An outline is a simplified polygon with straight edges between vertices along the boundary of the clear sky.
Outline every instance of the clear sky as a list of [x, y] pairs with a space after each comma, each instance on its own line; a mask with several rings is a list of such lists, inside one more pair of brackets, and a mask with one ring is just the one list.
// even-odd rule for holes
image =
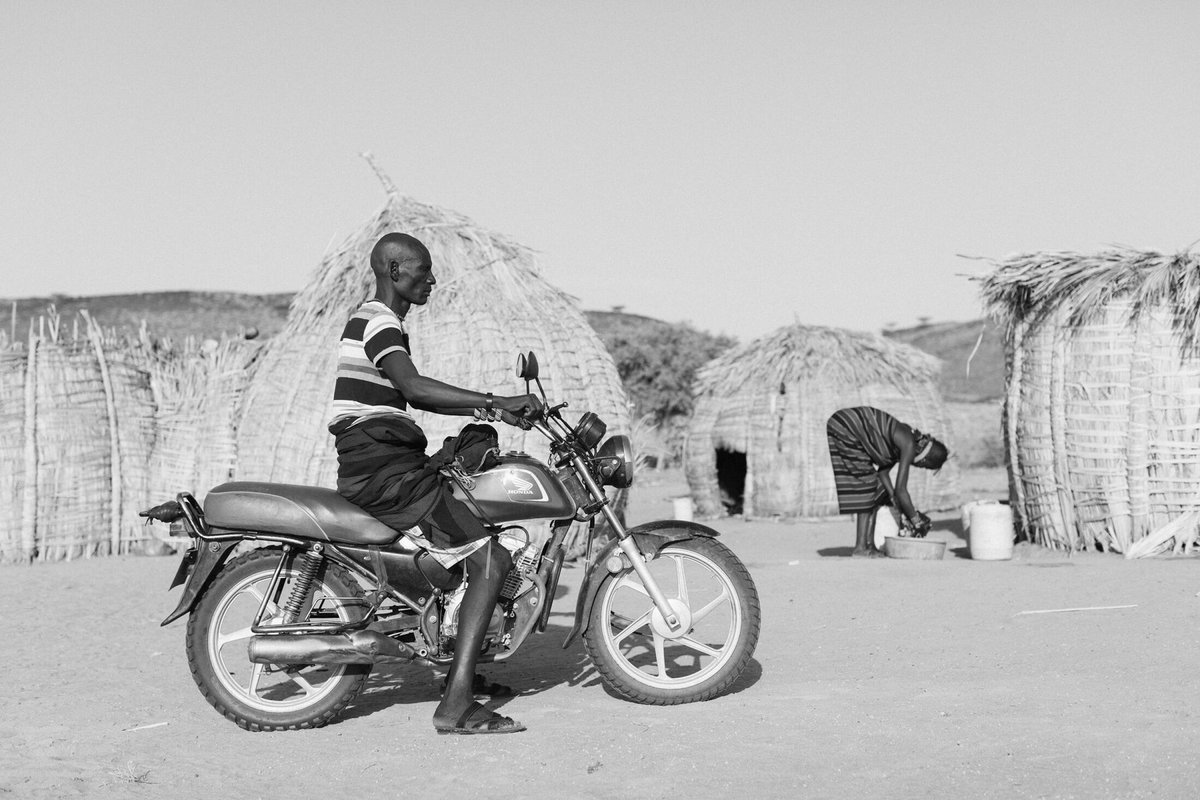
[[545, 277], [592, 309], [624, 310], [748, 339], [795, 321], [861, 330], [980, 316], [977, 291], [964, 276], [984, 267], [957, 254], [992, 257], [1033, 250], [1097, 250], [1113, 243], [1175, 252], [1200, 239], [1200, 2], [974, 2], [702, 2], [519, 2], [79, 2], [0, 0], [0, 296], [79, 295], [186, 289], [261, 293], [297, 290], [306, 282], [329, 243], [355, 230], [383, 205], [384, 192], [359, 152], [371, 150], [403, 194], [460, 212], [537, 250]]

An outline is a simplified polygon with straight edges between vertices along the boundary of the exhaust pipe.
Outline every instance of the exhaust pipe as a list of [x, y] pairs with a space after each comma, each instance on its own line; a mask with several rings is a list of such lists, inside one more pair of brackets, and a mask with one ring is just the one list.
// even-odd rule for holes
[[347, 634], [289, 635], [283, 634], [253, 636], [248, 643], [248, 655], [251, 662], [263, 664], [345, 664], [408, 663], [418, 655], [411, 647], [374, 630], [362, 630]]

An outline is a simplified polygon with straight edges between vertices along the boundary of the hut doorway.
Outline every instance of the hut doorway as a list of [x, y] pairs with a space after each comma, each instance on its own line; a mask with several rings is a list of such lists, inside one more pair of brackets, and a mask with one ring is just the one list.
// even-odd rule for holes
[[716, 464], [718, 487], [721, 501], [728, 515], [739, 515], [743, 513], [747, 464], [746, 453], [739, 451], [722, 448], [716, 448]]

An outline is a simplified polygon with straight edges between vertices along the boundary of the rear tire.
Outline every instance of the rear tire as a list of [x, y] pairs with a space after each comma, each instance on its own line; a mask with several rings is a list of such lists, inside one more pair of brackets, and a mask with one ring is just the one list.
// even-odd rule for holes
[[594, 601], [583, 643], [606, 685], [625, 699], [644, 704], [669, 705], [708, 700], [725, 693], [741, 675], [753, 654], [759, 633], [760, 611], [758, 595], [749, 572], [732, 551], [713, 539], [699, 538], [670, 543], [647, 565], [684, 626], [683, 633], [670, 631], [632, 568], [604, 579]]
[[[185, 646], [192, 675], [202, 694], [215, 709], [242, 728], [253, 731], [270, 731], [321, 727], [333, 720], [357, 696], [370, 672], [372, 665], [261, 665], [250, 662], [247, 653], [251, 625], [264, 595], [269, 595], [267, 621], [286, 601], [297, 572], [298, 556], [273, 547], [251, 551], [227, 563], [216, 576], [190, 616]], [[362, 618], [366, 608], [361, 587], [342, 566], [326, 560], [315, 578], [307, 611], [300, 620], [349, 621]], [[287, 558], [277, 586], [269, 587], [280, 558]]]

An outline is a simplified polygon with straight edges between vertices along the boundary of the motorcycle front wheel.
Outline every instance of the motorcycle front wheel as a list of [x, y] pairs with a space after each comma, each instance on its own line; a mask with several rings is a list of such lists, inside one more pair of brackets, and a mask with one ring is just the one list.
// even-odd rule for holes
[[[227, 718], [248, 731], [271, 731], [320, 727], [331, 721], [357, 696], [369, 674], [371, 665], [266, 665], [250, 662], [247, 651], [253, 621], [266, 597], [265, 624], [280, 617], [298, 572], [296, 558], [275, 547], [250, 551], [229, 562], [218, 573], [191, 614], [187, 628], [186, 651], [193, 678], [208, 702]], [[360, 619], [366, 609], [361, 588], [344, 568], [327, 560], [318, 572], [299, 621], [327, 622]], [[277, 581], [271, 581], [281, 558], [287, 559]]]
[[681, 624], [673, 631], [653, 603], [637, 574], [631, 569], [607, 577], [599, 588], [584, 636], [585, 647], [607, 687], [628, 700], [645, 704], [670, 705], [707, 700], [725, 693], [740, 676], [752, 657], [759, 633], [760, 609], [756, 588], [747, 569], [729, 549], [715, 540], [698, 538], [671, 543], [647, 564]]

